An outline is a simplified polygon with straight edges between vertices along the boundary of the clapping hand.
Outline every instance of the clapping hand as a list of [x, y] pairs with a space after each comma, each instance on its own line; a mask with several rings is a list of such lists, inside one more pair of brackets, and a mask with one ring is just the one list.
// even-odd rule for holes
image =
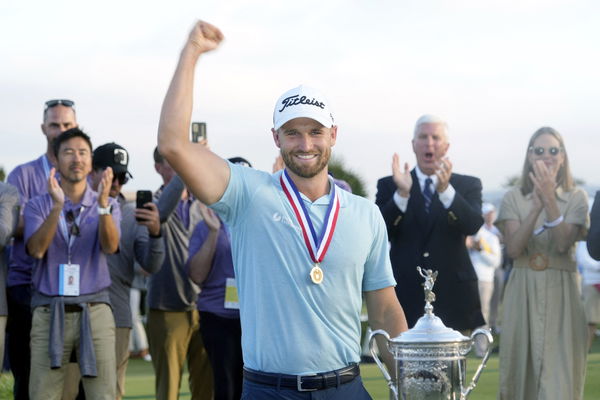
[[438, 193], [442, 193], [448, 188], [449, 182], [452, 172], [452, 164], [449, 158], [444, 158], [439, 161], [439, 166], [435, 173], [438, 178], [437, 188], [436, 189]]
[[65, 199], [65, 195], [55, 176], [56, 171], [55, 168], [52, 168], [49, 173], [48, 182], [48, 192], [51, 197], [55, 207], [62, 209]]
[[398, 154], [394, 152], [392, 163], [392, 170], [393, 180], [397, 187], [398, 192], [400, 196], [405, 197], [409, 196], [412, 185], [412, 176], [411, 176], [408, 163], [404, 162], [404, 166], [403, 170], [400, 166], [400, 160]]
[[103, 208], [108, 207], [109, 203], [109, 194], [113, 179], [113, 171], [111, 167], [107, 167], [103, 172], [101, 180], [98, 187], [98, 205]]
[[200, 211], [203, 218], [206, 224], [211, 231], [218, 231], [221, 225], [221, 221], [213, 210], [209, 208], [205, 205], [201, 203], [200, 206]]
[[534, 186], [534, 202], [536, 195], [541, 202], [541, 205], [546, 205], [550, 200], [554, 198], [557, 185], [556, 180], [558, 170], [550, 170], [542, 160], [537, 160], [532, 166], [534, 171], [529, 173], [531, 179]]

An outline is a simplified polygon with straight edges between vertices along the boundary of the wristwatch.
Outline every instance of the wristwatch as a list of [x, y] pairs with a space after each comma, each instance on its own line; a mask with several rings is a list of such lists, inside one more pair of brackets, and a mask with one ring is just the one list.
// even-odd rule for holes
[[99, 215], [110, 215], [112, 211], [112, 205], [110, 205], [106, 207], [102, 207], [98, 206], [97, 210]]

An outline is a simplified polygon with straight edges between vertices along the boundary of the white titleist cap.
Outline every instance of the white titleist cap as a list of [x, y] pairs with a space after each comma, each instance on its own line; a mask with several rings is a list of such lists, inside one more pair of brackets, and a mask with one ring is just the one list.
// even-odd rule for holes
[[329, 128], [334, 125], [334, 120], [330, 110], [329, 102], [319, 91], [313, 88], [302, 85], [284, 93], [278, 100], [275, 106], [273, 116], [273, 120], [274, 130], [278, 129], [287, 122], [293, 119], [303, 117], [312, 119]]

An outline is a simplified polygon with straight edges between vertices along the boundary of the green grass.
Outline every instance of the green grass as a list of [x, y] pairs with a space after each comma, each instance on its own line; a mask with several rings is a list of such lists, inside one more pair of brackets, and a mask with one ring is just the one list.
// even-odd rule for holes
[[[154, 376], [151, 364], [138, 359], [130, 361], [127, 376], [126, 388], [127, 392], [124, 399], [137, 400], [147, 400], [154, 399]], [[498, 357], [495, 353], [489, 360], [476, 387], [468, 399], [481, 400], [495, 400], [497, 395], [499, 374], [498, 367]], [[586, 381], [584, 395], [584, 400], [597, 400], [600, 396], [600, 337], [595, 342], [591, 352], [588, 357]], [[374, 364], [362, 364], [361, 371], [365, 385], [374, 400], [388, 400], [387, 386], [380, 372]], [[8, 372], [0, 376], [0, 399], [11, 398], [10, 393], [12, 378]], [[469, 357], [467, 361], [467, 375], [469, 382], [480, 361], [474, 357]], [[187, 380], [187, 373], [183, 377], [180, 399], [189, 399], [190, 395]]]

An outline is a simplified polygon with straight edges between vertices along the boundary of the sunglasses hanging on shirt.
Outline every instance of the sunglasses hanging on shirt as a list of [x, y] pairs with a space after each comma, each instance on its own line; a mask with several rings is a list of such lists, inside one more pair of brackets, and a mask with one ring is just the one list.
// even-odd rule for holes
[[67, 223], [71, 224], [71, 226], [69, 230], [69, 235], [72, 236], [79, 237], [80, 235], [80, 231], [79, 227], [76, 222], [74, 214], [72, 210], [67, 211], [67, 212], [65, 216]]

